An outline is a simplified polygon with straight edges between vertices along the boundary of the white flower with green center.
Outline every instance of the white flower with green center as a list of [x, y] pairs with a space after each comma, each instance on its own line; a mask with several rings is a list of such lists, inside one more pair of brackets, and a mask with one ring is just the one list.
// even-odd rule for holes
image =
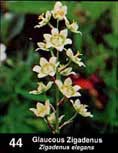
[[64, 95], [68, 98], [73, 97], [81, 96], [79, 92], [77, 91], [82, 87], [80, 87], [77, 85], [72, 86], [72, 80], [69, 78], [67, 78], [64, 82], [63, 84], [60, 80], [56, 80], [55, 82], [57, 85], [59, 89], [62, 93]]
[[82, 59], [77, 57], [80, 55], [82, 55], [78, 52], [75, 56], [73, 53], [71, 49], [69, 49], [66, 51], [66, 55], [75, 63], [81, 67], [81, 66], [85, 66], [83, 62], [80, 60]]
[[[52, 125], [56, 124], [56, 116], [55, 112], [54, 112], [50, 114], [47, 118], [50, 124], [54, 124]], [[61, 123], [61, 122], [64, 117], [64, 115], [61, 115], [59, 118], [59, 123]]]
[[40, 49], [44, 51], [49, 51], [49, 49], [46, 43], [40, 42], [37, 43], [38, 47], [36, 50], [37, 51]]
[[93, 116], [89, 111], [88, 113], [86, 107], [87, 109], [88, 105], [82, 104], [80, 102], [78, 98], [74, 103], [72, 99], [71, 101], [73, 105], [73, 106], [77, 112], [78, 113], [83, 116], [86, 117], [93, 117]]
[[61, 4], [63, 3], [59, 2], [56, 2], [56, 3], [53, 10], [52, 11], [53, 17], [58, 20], [62, 20], [66, 18], [65, 17], [67, 13], [67, 6]]
[[66, 18], [65, 23], [67, 27], [71, 32], [78, 33], [82, 35], [83, 34], [79, 31], [78, 30], [79, 26], [78, 26], [77, 22], [73, 21], [74, 22], [70, 23], [69, 22]]
[[71, 75], [69, 74], [74, 74], [74, 72], [72, 72], [72, 67], [68, 67], [65, 65], [60, 65], [60, 68], [59, 66], [58, 71], [61, 75], [66, 76]]
[[44, 26], [49, 23], [49, 22], [51, 18], [51, 12], [49, 11], [47, 11], [44, 17], [44, 13], [37, 18], [40, 20], [42, 20], [38, 23], [39, 24], [34, 27], [36, 28], [40, 28]]
[[51, 30], [51, 34], [44, 34], [45, 41], [47, 45], [47, 48], [51, 48], [51, 47], [55, 48], [59, 51], [62, 51], [64, 49], [64, 45], [71, 44], [72, 44], [72, 40], [67, 38], [68, 33], [67, 29], [62, 30], [59, 32], [60, 31], [56, 28], [54, 28]]
[[29, 93], [32, 94], [42, 94], [40, 93], [45, 92], [50, 89], [53, 83], [51, 80], [50, 83], [49, 81], [47, 85], [43, 84], [43, 82], [39, 82], [38, 85], [37, 90], [30, 91]]
[[45, 103], [46, 104], [43, 104], [39, 102], [36, 104], [36, 108], [30, 108], [31, 111], [35, 113], [34, 114], [38, 117], [42, 117], [42, 118], [50, 114], [50, 104], [48, 99]]
[[57, 58], [55, 57], [51, 57], [49, 61], [50, 62], [46, 61], [48, 60], [42, 57], [40, 60], [40, 67], [39, 65], [35, 65], [33, 68], [33, 71], [37, 73], [38, 73], [38, 78], [42, 78], [48, 76], [49, 75], [50, 76], [54, 76], [56, 72], [56, 69], [59, 63], [57, 63]]

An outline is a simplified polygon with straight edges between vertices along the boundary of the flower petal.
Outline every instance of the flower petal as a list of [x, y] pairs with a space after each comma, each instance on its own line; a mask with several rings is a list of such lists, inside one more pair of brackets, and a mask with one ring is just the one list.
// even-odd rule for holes
[[61, 46], [57, 47], [54, 47], [59, 51], [63, 51], [64, 47], [63, 43]]
[[47, 42], [46, 43], [46, 47], [48, 48], [53, 47], [52, 43], [49, 41]]
[[66, 53], [67, 56], [72, 57], [73, 55], [73, 53], [71, 49], [68, 49]]
[[45, 108], [47, 115], [50, 113], [50, 104], [48, 99], [45, 103]]
[[38, 116], [37, 113], [37, 109], [33, 108], [28, 109], [33, 112], [36, 116]]
[[31, 94], [38, 94], [37, 90], [33, 90], [33, 91], [28, 92]]
[[60, 80], [56, 80], [55, 82], [59, 88], [61, 88], [63, 84], [62, 83]]
[[58, 3], [57, 1], [54, 7], [54, 10], [60, 9], [62, 7], [62, 3], [58, 1]]
[[81, 89], [81, 87], [77, 85], [76, 85], [73, 87], [75, 91], [79, 91], [77, 90]]
[[76, 92], [73, 96], [73, 97], [77, 97], [82, 95], [78, 92]]
[[42, 68], [45, 64], [49, 63], [48, 62], [47, 59], [43, 57], [41, 58], [40, 59], [40, 64]]
[[39, 48], [43, 48], [45, 44], [42, 42], [38, 42], [37, 44]]
[[47, 91], [50, 87], [51, 89], [51, 87], [53, 83], [51, 80], [49, 83], [48, 81], [47, 87]]
[[67, 98], [71, 98], [73, 96], [69, 95], [65, 94], [65, 95]]
[[74, 104], [74, 101], [72, 100], [69, 101], [73, 104]]
[[47, 76], [47, 74], [39, 73], [38, 76], [38, 78], [42, 78], [46, 76]]
[[39, 73], [41, 69], [41, 67], [37, 65], [36, 65], [33, 67], [33, 71]]
[[52, 72], [48, 75], [53, 76], [54, 76], [56, 72], [54, 72], [56, 71]]
[[43, 104], [38, 102], [36, 105], [37, 110], [42, 109], [40, 108], [45, 106]]
[[57, 58], [55, 57], [51, 57], [49, 61], [49, 63], [56, 64]]
[[63, 9], [66, 16], [67, 13], [67, 6], [63, 6]]
[[71, 86], [72, 85], [72, 81], [71, 78], [67, 78], [64, 82], [64, 85]]
[[47, 20], [48, 21], [51, 17], [51, 12], [49, 11], [47, 11], [45, 16]]
[[57, 28], [53, 28], [51, 31], [52, 35], [57, 35], [59, 32]]
[[78, 98], [75, 102], [76, 105], [79, 105], [80, 104], [80, 100]]
[[72, 40], [70, 39], [66, 39], [65, 44], [72, 44]]
[[72, 73], [71, 70], [72, 72], [72, 67], [69, 67], [65, 69], [60, 72], [62, 75], [67, 76], [71, 74]]
[[56, 120], [56, 116], [54, 112], [50, 114], [47, 118], [50, 123], [51, 124], [55, 124]]
[[70, 25], [69, 21], [66, 17], [65, 19], [65, 23], [68, 28], [68, 25]]
[[60, 33], [60, 34], [66, 38], [68, 34], [68, 33], [67, 29], [63, 29], [65, 30], [61, 30]]
[[45, 34], [43, 35], [47, 43], [48, 42], [49, 42], [51, 38], [51, 35], [49, 34]]

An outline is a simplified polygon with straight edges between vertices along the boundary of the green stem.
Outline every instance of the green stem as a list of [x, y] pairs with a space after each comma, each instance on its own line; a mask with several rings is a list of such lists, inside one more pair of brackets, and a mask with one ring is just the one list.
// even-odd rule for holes
[[55, 27], [51, 24], [49, 23], [47, 24], [51, 27], [49, 28], [53, 28]]
[[50, 50], [52, 58], [54, 55], [53, 50]]
[[58, 121], [59, 117], [59, 109], [58, 105], [59, 97], [59, 92], [57, 88], [56, 93], [56, 131], [55, 129], [56, 133], [59, 133], [59, 119]]
[[[59, 91], [57, 86], [56, 89], [56, 131], [55, 129], [56, 133], [59, 133], [59, 109], [58, 105], [59, 97]], [[57, 69], [56, 74], [56, 79], [59, 79], [60, 77]], [[57, 62], [59, 57], [59, 52], [57, 55]], [[57, 50], [57, 52], [58, 52], [58, 51]]]
[[63, 67], [64, 68], [59, 71], [62, 72], [64, 70], [70, 65], [71, 61], [70, 59], [69, 62]]
[[59, 128], [60, 129], [64, 127], [66, 125], [72, 122], [73, 120], [77, 115], [77, 113], [75, 113], [71, 118], [63, 123]]
[[[56, 88], [56, 127], [55, 132], [58, 133], [59, 133], [59, 109], [58, 105], [59, 97], [59, 91], [57, 86]], [[57, 68], [56, 75], [56, 79], [59, 79], [60, 77], [58, 71], [58, 70]], [[59, 52], [57, 49], [57, 62], [59, 58]], [[59, 20], [57, 20], [57, 30], [59, 25]]]
[[59, 102], [58, 100], [58, 106], [59, 106], [64, 103], [64, 102], [66, 98], [67, 97], [63, 97]]
[[51, 125], [47, 118], [47, 117], [44, 118], [45, 122], [49, 125], [48, 126], [52, 132], [53, 133], [55, 133], [55, 131], [53, 127]]

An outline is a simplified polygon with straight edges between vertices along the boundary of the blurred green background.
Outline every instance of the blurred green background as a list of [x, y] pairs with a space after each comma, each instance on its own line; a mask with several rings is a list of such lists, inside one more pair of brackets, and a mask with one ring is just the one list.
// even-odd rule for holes
[[[81, 75], [81, 84], [85, 84], [85, 88], [82, 92], [83, 94], [82, 101], [90, 105], [91, 112], [95, 115], [93, 119], [89, 119], [78, 116], [72, 124], [65, 127], [61, 132], [69, 134], [73, 132], [78, 134], [81, 132], [110, 133], [118, 132], [118, 100], [116, 96], [118, 95], [118, 88], [116, 76], [117, 71], [118, 51], [118, 2], [88, 2], [66, 1], [62, 2], [68, 6], [68, 17], [71, 21], [74, 19], [78, 21], [80, 29], [83, 35], [82, 37], [79, 35], [71, 35], [73, 42], [73, 48], [81, 50], [83, 60], [86, 65], [86, 68], [78, 71]], [[38, 63], [39, 59], [39, 55], [34, 51], [36, 47], [36, 43], [41, 34], [37, 35], [37, 31], [35, 31], [33, 27], [37, 24], [37, 19], [38, 15], [48, 10], [52, 10], [55, 2], [45, 1], [1, 1], [1, 8], [0, 17], [1, 23], [0, 42], [6, 46], [7, 59], [0, 64], [0, 133], [45, 133], [49, 132], [47, 125], [42, 120], [35, 117], [29, 110], [30, 107], [35, 107], [36, 101], [44, 101], [47, 97], [54, 101], [50, 94], [34, 95], [29, 94], [29, 91], [36, 88], [37, 79], [35, 75], [32, 71], [32, 68], [34, 64]], [[65, 112], [67, 119], [71, 114], [71, 108], [66, 104], [61, 112]], [[94, 87], [94, 92], [91, 88], [87, 89], [86, 84], [87, 82], [92, 83]], [[76, 82], [80, 82], [79, 78]]]

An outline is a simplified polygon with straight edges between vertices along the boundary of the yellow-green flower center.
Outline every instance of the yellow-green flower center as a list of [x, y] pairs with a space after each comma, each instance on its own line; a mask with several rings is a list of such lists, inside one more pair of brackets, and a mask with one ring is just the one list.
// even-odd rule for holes
[[39, 116], [45, 113], [46, 109], [43, 105], [41, 108], [40, 106], [40, 110], [39, 108], [37, 112]]
[[63, 85], [61, 89], [63, 91], [64, 95], [71, 96], [75, 94], [75, 92], [73, 88], [71, 86]]
[[43, 72], [41, 73], [48, 74], [54, 71], [55, 67], [54, 65], [50, 63], [46, 63], [42, 68], [41, 70]]
[[54, 46], [58, 47], [63, 45], [65, 41], [65, 40], [64, 36], [59, 34], [56, 34], [51, 37], [51, 42]]
[[56, 18], [57, 17], [60, 16], [58, 17], [63, 17], [65, 14], [64, 10], [60, 9], [62, 10], [58, 10], [55, 14]]

